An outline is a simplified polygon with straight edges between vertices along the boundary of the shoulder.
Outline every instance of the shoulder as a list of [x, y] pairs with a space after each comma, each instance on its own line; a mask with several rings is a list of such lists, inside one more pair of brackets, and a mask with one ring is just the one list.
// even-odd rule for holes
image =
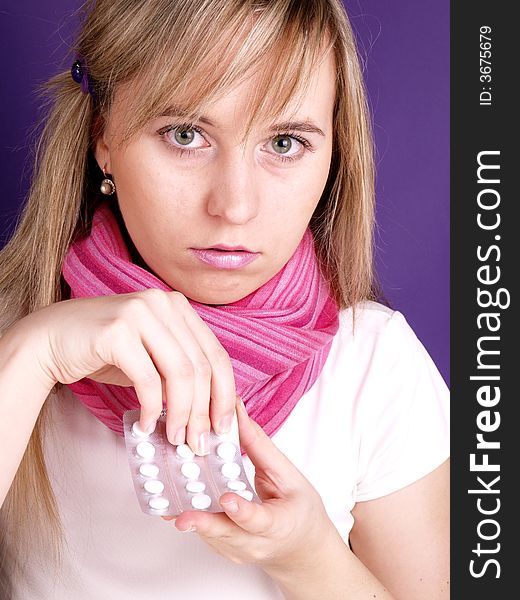
[[366, 337], [377, 337], [385, 332], [390, 322], [394, 320], [401, 322], [405, 320], [402, 314], [380, 303], [372, 301], [364, 301], [358, 303], [354, 306], [341, 310], [339, 314], [340, 325], [338, 333], [343, 336]]
[[[315, 384], [296, 406], [283, 428], [284, 450], [306, 474], [305, 465], [316, 465], [317, 470], [333, 456], [335, 465], [341, 463], [341, 496], [352, 494], [353, 502], [371, 499], [388, 494], [415, 481], [442, 463], [449, 454], [449, 399], [447, 387], [429, 355], [402, 313], [375, 302], [364, 302], [355, 306], [355, 310], [347, 309], [340, 312], [340, 324], [321, 373]], [[312, 447], [312, 457], [307, 451]]]
[[327, 399], [324, 404], [334, 406], [338, 398], [350, 405], [357, 422], [365, 430], [366, 424], [385, 416], [403, 414], [410, 410], [413, 402], [427, 403], [429, 397], [432, 405], [445, 402], [447, 389], [443, 379], [425, 348], [402, 313], [375, 302], [364, 302], [355, 306], [355, 311], [349, 308], [340, 312], [340, 325], [321, 375], [321, 396]]
[[339, 318], [340, 322], [336, 341], [337, 351], [341, 352], [351, 347], [356, 348], [358, 358], [374, 359], [374, 353], [383, 354], [388, 353], [390, 358], [403, 351], [413, 352], [422, 351], [422, 346], [413, 330], [402, 313], [376, 302], [366, 301], [357, 304], [354, 308], [350, 308], [340, 311]]
[[[355, 315], [361, 319], [365, 323], [386, 322], [396, 311], [378, 302], [367, 300], [356, 303], [354, 309]], [[352, 316], [353, 308], [349, 307], [340, 311], [340, 318], [346, 318], [347, 315]]]
[[337, 366], [342, 363], [346, 369], [356, 372], [356, 377], [363, 381], [363, 386], [383, 388], [389, 391], [389, 386], [401, 389], [420, 375], [425, 379], [434, 378], [437, 383], [442, 379], [426, 349], [402, 313], [375, 302], [369, 301], [357, 304], [353, 312], [351, 308], [340, 311], [340, 324], [333, 349]]
[[388, 494], [420, 478], [442, 463], [449, 455], [449, 390], [429, 354], [402, 314], [372, 301], [356, 306], [354, 324], [351, 310], [341, 311], [335, 371], [342, 374], [344, 384], [341, 389], [349, 385], [354, 387], [352, 397], [353, 406], [352, 433], [358, 441], [358, 477], [356, 495], [358, 501], [371, 499]]
[[355, 328], [365, 332], [379, 333], [386, 328], [389, 322], [394, 321], [402, 324], [406, 324], [406, 319], [402, 313], [378, 302], [368, 300], [357, 303], [355, 307], [351, 307], [341, 310], [339, 314], [340, 322], [343, 327], [351, 328], [352, 318], [353, 314], [355, 318]]

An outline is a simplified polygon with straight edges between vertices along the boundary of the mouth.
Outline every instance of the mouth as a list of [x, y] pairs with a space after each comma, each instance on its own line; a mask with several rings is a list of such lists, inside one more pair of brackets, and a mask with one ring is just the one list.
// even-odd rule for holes
[[198, 259], [207, 265], [220, 269], [239, 269], [248, 265], [259, 257], [260, 253], [251, 251], [240, 246], [222, 248], [222, 244], [221, 245], [205, 248], [192, 248], [191, 250]]
[[201, 250], [215, 250], [225, 252], [242, 252], [255, 253], [255, 251], [249, 249], [243, 246], [238, 245], [236, 246], [232, 246], [224, 244], [219, 244], [209, 247], [205, 248], [201, 248]]

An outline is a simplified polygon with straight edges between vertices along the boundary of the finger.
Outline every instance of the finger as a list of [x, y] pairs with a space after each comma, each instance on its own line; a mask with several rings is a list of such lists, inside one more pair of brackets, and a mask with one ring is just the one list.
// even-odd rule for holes
[[295, 490], [302, 482], [304, 478], [300, 471], [293, 464], [275, 445], [271, 439], [257, 423], [249, 417], [243, 403], [239, 400], [237, 407], [238, 426], [241, 446], [254, 465], [257, 471], [264, 471], [283, 494], [287, 494]]
[[208, 538], [231, 537], [235, 537], [242, 532], [236, 523], [229, 519], [226, 513], [212, 513], [204, 511], [187, 511], [180, 514], [176, 519], [174, 524], [177, 529], [182, 532], [197, 532], [198, 534]]
[[195, 453], [202, 456], [209, 453], [209, 441], [210, 421], [209, 414], [212, 368], [193, 333], [186, 323], [182, 314], [172, 314], [169, 326], [175, 336], [181, 344], [184, 351], [191, 361], [193, 366], [193, 393], [186, 431], [186, 441]]
[[[211, 383], [213, 376], [212, 366], [204, 352], [205, 337], [209, 336], [211, 340], [223, 350], [213, 333], [194, 311], [185, 296], [178, 292], [165, 293], [159, 290], [148, 290], [142, 294], [154, 313], [177, 341], [183, 352], [191, 361], [191, 366], [185, 361], [179, 365], [182, 375], [185, 371], [186, 377], [191, 377], [193, 386], [192, 397], [188, 402], [189, 415], [186, 429], [182, 428], [177, 431], [173, 429], [173, 424], [169, 428], [167, 419], [167, 430], [173, 430], [173, 443], [182, 443], [185, 433], [186, 440], [195, 452], [200, 455], [207, 454], [209, 444]], [[171, 418], [176, 420], [178, 413], [176, 403]], [[194, 320], [196, 327], [195, 333], [188, 323]], [[233, 377], [231, 372], [232, 383], [234, 387]], [[227, 362], [230, 362], [226, 352]], [[217, 407], [219, 402], [214, 402]], [[228, 417], [223, 421], [229, 421]]]
[[[211, 366], [190, 329], [186, 324], [182, 314], [171, 311], [166, 327], [192, 365], [185, 364], [184, 367], [187, 371], [187, 377], [191, 372], [192, 380], [192, 395], [187, 405], [182, 407], [188, 409], [188, 419], [181, 425], [186, 428], [183, 432], [185, 436], [185, 441], [180, 433], [173, 436], [176, 444], [186, 441], [196, 454], [203, 455], [208, 453], [210, 423], [209, 414], [210, 392], [212, 373]], [[177, 400], [173, 404], [173, 412], [178, 412]], [[172, 415], [172, 420], [178, 415]]]
[[182, 531], [194, 531], [206, 537], [221, 537], [235, 535], [241, 530], [249, 534], [268, 536], [273, 529], [274, 519], [274, 507], [265, 503], [261, 505], [247, 500], [233, 493], [226, 493], [220, 499], [220, 504], [226, 513], [214, 513], [194, 511], [187, 511], [178, 516], [175, 523], [176, 528]]
[[173, 444], [181, 444], [185, 442], [185, 432], [193, 402], [194, 388], [194, 369], [191, 361], [184, 351], [181, 345], [168, 328], [163, 325], [153, 314], [147, 318], [145, 324], [140, 327], [142, 342], [152, 359], [163, 379], [163, 384], [166, 395], [165, 399], [167, 408], [166, 419], [166, 429], [168, 440]]
[[102, 340], [97, 350], [102, 360], [119, 368], [131, 381], [135, 389], [141, 407], [140, 424], [143, 431], [150, 431], [161, 414], [162, 408], [162, 390], [161, 377], [153, 361], [143, 345], [142, 341], [137, 333], [130, 330], [127, 322], [119, 321], [114, 323], [107, 333], [106, 338]]
[[230, 357], [215, 335], [204, 321], [188, 303], [188, 307], [183, 311], [183, 318], [197, 340], [211, 367], [210, 394], [211, 398], [210, 407], [210, 417], [213, 428], [216, 433], [226, 433], [230, 431], [235, 408], [236, 389], [233, 370]]
[[268, 536], [272, 531], [275, 520], [275, 505], [266, 503], [260, 504], [250, 501], [234, 493], [226, 493], [219, 500], [220, 504], [225, 511], [228, 517], [242, 529], [251, 534], [258, 535]]

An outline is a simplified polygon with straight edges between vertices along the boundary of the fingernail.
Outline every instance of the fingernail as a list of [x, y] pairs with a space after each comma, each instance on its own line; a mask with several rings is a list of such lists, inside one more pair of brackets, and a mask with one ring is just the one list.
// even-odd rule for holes
[[185, 533], [189, 532], [193, 532], [197, 530], [196, 529], [193, 525], [190, 525], [189, 528], [185, 529], [179, 529], [179, 531]]
[[227, 432], [228, 434], [231, 429], [232, 420], [232, 416], [228, 414], [228, 416], [222, 418], [218, 423], [219, 433], [226, 434]]
[[154, 421], [149, 422], [145, 428], [144, 429], [144, 430], [146, 433], [151, 434], [155, 431], [156, 425], [156, 420], [152, 420]]
[[161, 516], [162, 519], [169, 522], [172, 520], [174, 525], [176, 521], [176, 517], [170, 516]]
[[204, 432], [199, 435], [198, 440], [198, 452], [200, 455], [204, 455], [209, 454], [209, 434], [208, 432]]
[[174, 436], [173, 443], [175, 445], [180, 445], [185, 443], [186, 428], [184, 427], [180, 427], [182, 428], [178, 429]]
[[147, 433], [146, 428], [143, 422], [142, 422], [137, 421], [133, 423], [132, 428], [132, 433], [135, 437], [139, 438], [148, 436], [148, 431]]
[[233, 513], [237, 513], [239, 509], [238, 503], [234, 501], [233, 501], [225, 503], [221, 503], [221, 506], [227, 511], [225, 512]]

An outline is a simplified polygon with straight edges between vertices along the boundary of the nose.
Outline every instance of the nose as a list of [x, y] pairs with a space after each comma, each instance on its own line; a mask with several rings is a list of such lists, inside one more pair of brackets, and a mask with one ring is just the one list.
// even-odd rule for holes
[[207, 200], [207, 211], [211, 216], [220, 217], [233, 224], [240, 225], [245, 224], [257, 216], [259, 209], [259, 197], [255, 182], [254, 164], [252, 160], [247, 160], [242, 151], [237, 147], [222, 157], [222, 160], [216, 163], [211, 186]]

